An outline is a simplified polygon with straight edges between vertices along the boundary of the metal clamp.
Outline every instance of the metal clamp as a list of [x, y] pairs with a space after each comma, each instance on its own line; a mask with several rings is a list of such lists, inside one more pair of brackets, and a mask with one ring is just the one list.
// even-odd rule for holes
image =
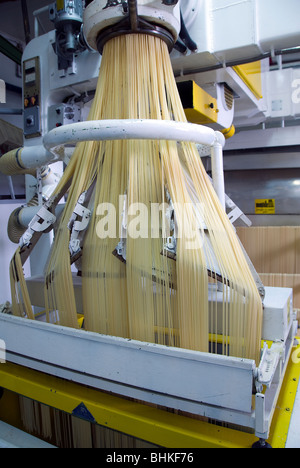
[[126, 191], [123, 197], [123, 207], [121, 216], [122, 220], [121, 227], [121, 233], [120, 240], [115, 249], [112, 254], [121, 260], [121, 261], [126, 262], [126, 247], [127, 241], [126, 243], [127, 235], [127, 196]]
[[35, 233], [45, 233], [52, 229], [52, 227], [56, 220], [56, 216], [48, 210], [49, 205], [45, 204], [40, 209], [37, 214], [33, 218], [31, 222], [30, 222], [26, 231], [20, 239], [19, 244], [21, 248], [29, 245], [34, 234]]
[[285, 343], [281, 342], [274, 342], [270, 349], [266, 343], [264, 343], [260, 364], [256, 371], [256, 387], [259, 392], [263, 391], [262, 390], [262, 386], [264, 385], [269, 388], [271, 385], [275, 375], [277, 369], [280, 362], [284, 363], [285, 349]]
[[84, 206], [87, 197], [87, 193], [86, 191], [81, 194], [75, 207], [72, 215], [68, 224], [68, 227], [71, 232], [71, 236], [69, 244], [69, 250], [72, 257], [77, 254], [81, 251], [80, 241], [79, 237], [81, 233], [87, 229], [91, 216], [91, 211]]

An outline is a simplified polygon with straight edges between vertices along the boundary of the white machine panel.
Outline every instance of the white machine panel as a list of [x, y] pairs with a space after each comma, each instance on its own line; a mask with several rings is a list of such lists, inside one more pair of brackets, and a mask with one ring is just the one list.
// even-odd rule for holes
[[262, 339], [274, 341], [278, 340], [285, 341], [289, 331], [291, 320], [293, 320], [293, 303], [292, 298], [293, 290], [289, 288], [279, 288], [265, 287], [264, 311], [263, 316], [263, 332]]
[[[255, 364], [252, 360], [222, 356], [169, 347], [88, 332], [1, 314], [0, 336], [6, 345], [7, 360], [62, 377], [97, 387], [103, 390], [113, 391], [131, 397], [135, 394], [141, 398], [143, 393], [146, 401], [153, 398], [148, 394], [156, 394], [156, 403], [163, 405], [166, 398], [173, 397], [190, 401], [251, 413], [252, 393]], [[22, 337], [16, 340], [15, 336]]]

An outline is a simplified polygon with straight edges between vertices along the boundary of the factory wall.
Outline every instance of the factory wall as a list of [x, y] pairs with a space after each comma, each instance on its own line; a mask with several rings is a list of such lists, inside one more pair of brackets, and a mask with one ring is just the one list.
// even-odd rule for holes
[[[300, 185], [300, 168], [289, 169], [251, 170], [238, 170], [229, 172], [225, 172], [225, 182], [227, 195], [234, 200], [241, 210], [250, 218], [254, 225], [270, 225], [268, 226], [285, 225], [296, 226], [300, 224], [300, 199], [299, 195]], [[269, 200], [273, 202], [273, 207], [261, 209], [259, 205], [264, 202], [261, 200]]]

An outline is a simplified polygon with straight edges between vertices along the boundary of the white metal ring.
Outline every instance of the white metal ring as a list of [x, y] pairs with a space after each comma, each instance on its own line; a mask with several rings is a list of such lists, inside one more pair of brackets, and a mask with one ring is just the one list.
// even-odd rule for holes
[[212, 146], [217, 142], [224, 146], [225, 140], [220, 132], [216, 132], [210, 128], [195, 124], [180, 122], [160, 120], [144, 119], [140, 119], [114, 120], [97, 120], [74, 123], [55, 128], [43, 137], [43, 145], [49, 151], [58, 146], [73, 143], [88, 141], [124, 140], [131, 139], [154, 140], [181, 141], [190, 142]]

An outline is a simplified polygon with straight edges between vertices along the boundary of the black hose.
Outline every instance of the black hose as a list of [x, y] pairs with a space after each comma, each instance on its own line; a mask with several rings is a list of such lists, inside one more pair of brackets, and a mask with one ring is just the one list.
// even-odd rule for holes
[[182, 13], [180, 10], [181, 28], [179, 35], [180, 38], [186, 46], [187, 48], [193, 52], [195, 52], [197, 49], [197, 45], [191, 38], [185, 25], [184, 19], [183, 18]]
[[182, 42], [178, 40], [175, 44], [173, 48], [182, 54], [186, 54], [187, 52], [187, 48]]

